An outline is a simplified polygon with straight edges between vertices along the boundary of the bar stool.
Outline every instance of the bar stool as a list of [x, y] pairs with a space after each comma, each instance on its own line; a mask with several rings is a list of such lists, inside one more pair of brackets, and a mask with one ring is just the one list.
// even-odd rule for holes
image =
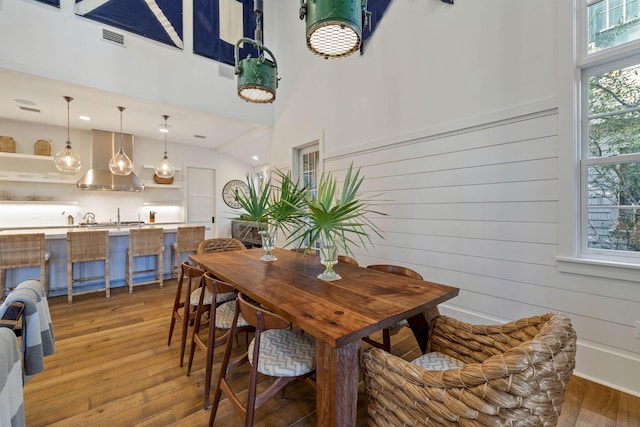
[[[164, 233], [162, 228], [149, 228], [147, 229], [130, 229], [129, 236], [129, 246], [127, 250], [126, 267], [126, 284], [129, 289], [129, 293], [133, 293], [133, 287], [138, 286], [157, 283], [163, 288], [163, 235]], [[155, 269], [135, 270], [133, 263], [135, 257], [146, 257], [149, 256], [155, 256]], [[134, 283], [134, 275], [145, 274], [146, 273], [155, 272], [155, 280], [151, 280]]]
[[[109, 259], [110, 255], [109, 234], [108, 230], [94, 230], [90, 231], [75, 231], [67, 233], [67, 265], [68, 287], [68, 303], [72, 304], [74, 295], [105, 291], [106, 298], [110, 298], [110, 272]], [[73, 278], [73, 267], [74, 263], [83, 263], [93, 261], [104, 261], [104, 276], [84, 277]], [[84, 282], [100, 278], [104, 278], [105, 284], [102, 288], [74, 292], [73, 283]]]
[[49, 296], [49, 287], [48, 283], [49, 273], [49, 263], [50, 253], [45, 251], [45, 237], [44, 233], [27, 233], [23, 234], [18, 234], [4, 235], [0, 236], [0, 301], [4, 299], [6, 288], [6, 270], [31, 267], [40, 267], [40, 281], [44, 287], [46, 295]]
[[182, 227], [178, 227], [177, 231], [176, 240], [171, 246], [171, 252], [172, 268], [171, 273], [173, 278], [178, 278], [178, 272], [181, 261], [181, 254], [187, 252], [194, 252], [197, 250], [198, 246], [205, 238], [205, 226], [184, 226]]

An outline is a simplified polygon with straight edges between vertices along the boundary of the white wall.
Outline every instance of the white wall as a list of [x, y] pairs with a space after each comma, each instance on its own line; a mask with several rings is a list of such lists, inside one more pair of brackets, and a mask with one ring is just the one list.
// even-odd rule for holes
[[453, 6], [432, 0], [428, 1], [393, 1], [363, 55], [328, 61], [309, 54], [304, 43], [304, 23], [295, 21], [285, 1], [272, 6], [279, 19], [274, 52], [278, 59], [282, 79], [279, 90], [271, 158], [281, 167], [290, 166], [292, 148], [320, 139], [324, 168], [341, 176], [351, 160], [365, 172], [365, 194], [381, 194], [379, 208], [390, 215], [376, 220], [385, 232], [385, 239], [376, 239], [374, 247], [354, 250], [361, 265], [385, 262], [405, 265], [420, 272], [426, 279], [460, 287], [460, 295], [443, 306], [443, 313], [476, 323], [493, 323], [559, 310], [569, 314], [579, 336], [576, 374], [640, 396], [640, 340], [633, 338], [640, 310], [640, 283], [558, 271], [557, 264], [559, 238], [572, 238], [564, 218], [573, 219], [573, 171], [571, 30], [573, 23], [571, 2], [502, 0], [489, 2], [457, 1]]

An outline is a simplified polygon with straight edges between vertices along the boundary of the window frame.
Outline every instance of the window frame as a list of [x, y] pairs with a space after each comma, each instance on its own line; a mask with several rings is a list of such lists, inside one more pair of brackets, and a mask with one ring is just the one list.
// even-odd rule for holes
[[589, 79], [596, 75], [636, 65], [640, 66], [640, 39], [627, 42], [589, 54], [588, 52], [589, 16], [588, 7], [602, 0], [576, 0], [577, 14], [578, 18], [576, 27], [575, 48], [576, 55], [575, 70], [578, 89], [576, 102], [574, 103], [575, 115], [579, 120], [576, 137], [578, 154], [579, 182], [578, 195], [579, 223], [576, 228], [577, 234], [576, 242], [577, 256], [580, 262], [609, 263], [640, 267], [640, 252], [590, 248], [588, 240], [589, 181], [588, 168], [595, 165], [612, 164], [618, 164], [630, 162], [640, 162], [640, 153], [605, 157], [589, 157]]

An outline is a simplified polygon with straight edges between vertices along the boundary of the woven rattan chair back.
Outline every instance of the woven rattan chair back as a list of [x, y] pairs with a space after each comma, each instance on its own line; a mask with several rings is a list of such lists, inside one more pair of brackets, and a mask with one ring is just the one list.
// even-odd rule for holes
[[[423, 280], [423, 277], [415, 271], [406, 267], [388, 264], [376, 264], [367, 266], [367, 268], [392, 274], [408, 277], [419, 280]], [[378, 348], [380, 348], [388, 352], [391, 352], [391, 335], [401, 327], [407, 325], [406, 320], [397, 324], [392, 328], [383, 329], [382, 334], [382, 342], [373, 339], [369, 337], [363, 338], [363, 341]], [[436, 307], [429, 313], [434, 316], [438, 314]]]
[[234, 238], [213, 238], [211, 239], [207, 239], [201, 242], [198, 246], [196, 252], [197, 254], [206, 253], [227, 251], [240, 250], [247, 250], [246, 246], [239, 240]]
[[437, 317], [432, 323], [429, 351], [438, 351], [467, 363], [463, 368], [440, 371], [427, 370], [376, 348], [370, 348], [363, 351], [362, 362], [368, 399], [369, 426], [409, 425], [402, 420], [421, 420], [413, 425], [445, 426], [501, 426], [505, 425], [550, 426], [556, 425], [563, 406], [566, 388], [575, 366], [576, 334], [567, 315], [550, 313], [496, 326], [472, 325], [444, 316]]
[[199, 245], [205, 238], [205, 226], [182, 226], [177, 228], [176, 241], [171, 246], [172, 272], [172, 277], [177, 277], [180, 262], [181, 262], [182, 253], [195, 252]]
[[[68, 288], [67, 293], [69, 305], [73, 302], [73, 296], [87, 293], [104, 291], [107, 298], [110, 298], [110, 257], [109, 234], [108, 230], [93, 230], [89, 231], [76, 231], [67, 233], [67, 266]], [[100, 276], [74, 278], [73, 271], [73, 264], [78, 263], [90, 262], [93, 261], [104, 261], [104, 275]], [[74, 290], [74, 283], [89, 281], [93, 281], [100, 278], [104, 278], [104, 286], [97, 289], [78, 291]]]
[[[130, 229], [129, 234], [129, 246], [127, 250], [126, 267], [126, 283], [129, 289], [129, 293], [133, 293], [134, 286], [144, 285], [158, 283], [161, 288], [163, 287], [163, 239], [164, 233], [162, 228], [150, 228], [146, 229]], [[147, 257], [149, 256], [155, 256], [155, 269], [134, 270], [134, 257]], [[134, 282], [134, 275], [150, 273], [155, 271], [155, 279], [137, 282]]]
[[6, 273], [8, 269], [13, 269], [35, 267], [40, 267], [40, 281], [44, 288], [47, 295], [49, 295], [49, 289], [48, 282], [49, 278], [48, 265], [48, 256], [45, 250], [45, 237], [44, 233], [27, 233], [23, 234], [12, 234], [0, 236], [0, 302], [4, 299], [6, 290], [14, 288], [14, 286], [7, 286], [6, 282], [7, 278]]

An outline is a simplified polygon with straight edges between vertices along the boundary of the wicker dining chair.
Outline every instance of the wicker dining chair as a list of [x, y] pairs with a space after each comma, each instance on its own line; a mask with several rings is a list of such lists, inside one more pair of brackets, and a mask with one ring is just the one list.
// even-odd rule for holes
[[239, 240], [234, 238], [213, 238], [204, 240], [199, 244], [196, 250], [196, 254], [215, 252], [239, 250], [247, 250], [246, 246]]
[[363, 351], [362, 360], [370, 426], [555, 426], [562, 409], [566, 388], [575, 366], [576, 334], [567, 315], [550, 313], [544, 315], [525, 318], [502, 325], [471, 325], [446, 316], [438, 316], [432, 321], [428, 352], [411, 363], [377, 348], [369, 348]]

